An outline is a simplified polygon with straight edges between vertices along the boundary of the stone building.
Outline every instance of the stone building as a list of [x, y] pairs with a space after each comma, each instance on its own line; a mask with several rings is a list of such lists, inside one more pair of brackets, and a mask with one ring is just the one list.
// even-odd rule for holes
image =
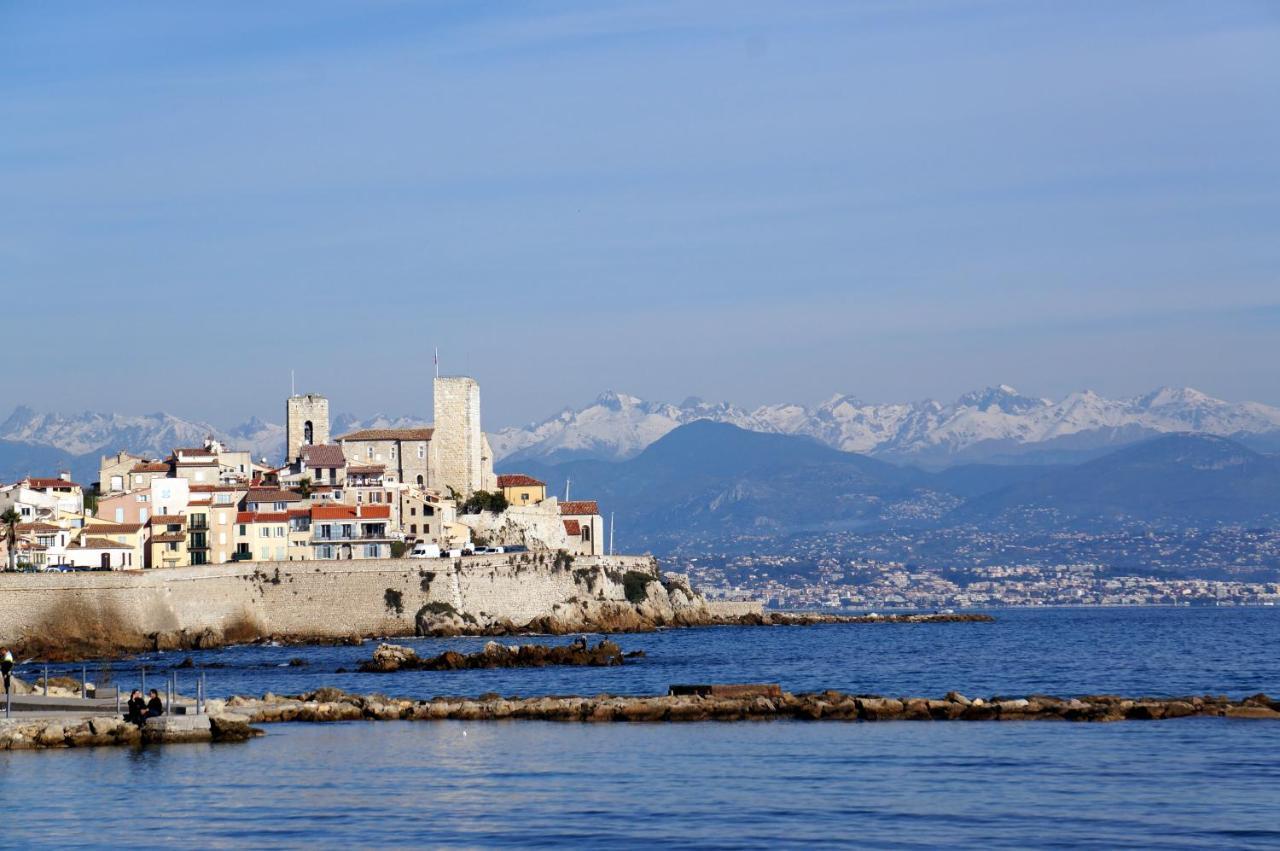
[[431, 482], [431, 446], [433, 439], [433, 429], [428, 427], [395, 429], [365, 429], [339, 436], [338, 441], [346, 460], [348, 475], [354, 470], [382, 467], [382, 477], [388, 482], [400, 482], [426, 488]]
[[481, 428], [479, 384], [474, 379], [467, 377], [436, 377], [433, 385], [434, 397], [435, 434], [432, 443], [432, 477], [428, 482], [443, 493], [452, 488], [465, 498], [479, 490], [497, 490], [496, 477], [493, 472], [493, 453]]
[[302, 445], [329, 444], [329, 403], [326, 397], [315, 394], [293, 395], [287, 400], [286, 411], [286, 462], [291, 462], [297, 459]]

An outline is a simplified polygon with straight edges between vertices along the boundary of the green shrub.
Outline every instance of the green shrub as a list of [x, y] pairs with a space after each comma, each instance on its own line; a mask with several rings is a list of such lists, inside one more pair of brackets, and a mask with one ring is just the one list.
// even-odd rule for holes
[[647, 598], [647, 587], [649, 583], [656, 581], [655, 577], [641, 571], [626, 571], [623, 581], [626, 599], [633, 604], [639, 604]]

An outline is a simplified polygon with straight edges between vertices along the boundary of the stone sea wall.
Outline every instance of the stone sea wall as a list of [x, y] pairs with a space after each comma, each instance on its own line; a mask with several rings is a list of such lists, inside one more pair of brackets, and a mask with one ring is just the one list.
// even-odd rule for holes
[[553, 554], [522, 553], [452, 559], [245, 563], [132, 572], [0, 574], [0, 642], [38, 647], [42, 638], [56, 646], [58, 637], [101, 638], [106, 645], [131, 650], [144, 637], [171, 646], [211, 644], [267, 636], [338, 639], [353, 636], [495, 631], [539, 621], [543, 631], [567, 631], [590, 626], [592, 619], [623, 619], [618, 628], [707, 620], [706, 602], [677, 577], [661, 577], [657, 562], [650, 557], [606, 556], [569, 558]]

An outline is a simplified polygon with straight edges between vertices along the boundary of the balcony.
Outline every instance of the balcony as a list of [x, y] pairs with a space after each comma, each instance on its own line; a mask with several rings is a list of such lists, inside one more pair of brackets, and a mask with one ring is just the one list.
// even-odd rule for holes
[[188, 518], [188, 531], [206, 531], [210, 528], [207, 519], [202, 517], [194, 518]]
[[376, 541], [388, 541], [393, 539], [387, 531], [381, 532], [375, 532], [343, 535], [339, 533], [331, 533], [327, 535], [316, 533], [311, 540], [318, 543], [330, 543]]

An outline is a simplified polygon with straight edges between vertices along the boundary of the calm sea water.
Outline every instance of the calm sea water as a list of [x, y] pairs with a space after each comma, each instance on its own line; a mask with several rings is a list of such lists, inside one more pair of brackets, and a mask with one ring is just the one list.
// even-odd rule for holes
[[[928, 847], [943, 845], [1280, 847], [1280, 723], [1183, 718], [1170, 722], [1103, 725], [772, 722], [676, 725], [565, 725], [535, 722], [277, 725], [262, 739], [239, 745], [0, 754], [0, 796], [7, 814], [0, 845], [186, 844], [195, 847], [341, 845], [741, 846], [823, 844]], [[827, 626], [808, 628], [682, 630], [617, 637], [625, 649], [645, 649], [647, 657], [623, 668], [411, 673], [390, 675], [334, 674], [368, 656], [373, 645], [357, 648], [244, 647], [191, 655], [208, 669], [211, 692], [295, 692], [323, 684], [405, 695], [660, 692], [671, 682], [769, 680], [793, 690], [833, 688], [896, 694], [990, 693], [1280, 694], [1280, 611], [1269, 609], [1008, 610], [993, 624]], [[415, 641], [421, 654], [483, 646], [483, 638]], [[145, 660], [154, 672], [189, 654], [166, 654]], [[137, 678], [136, 663], [112, 668], [121, 683]]]

